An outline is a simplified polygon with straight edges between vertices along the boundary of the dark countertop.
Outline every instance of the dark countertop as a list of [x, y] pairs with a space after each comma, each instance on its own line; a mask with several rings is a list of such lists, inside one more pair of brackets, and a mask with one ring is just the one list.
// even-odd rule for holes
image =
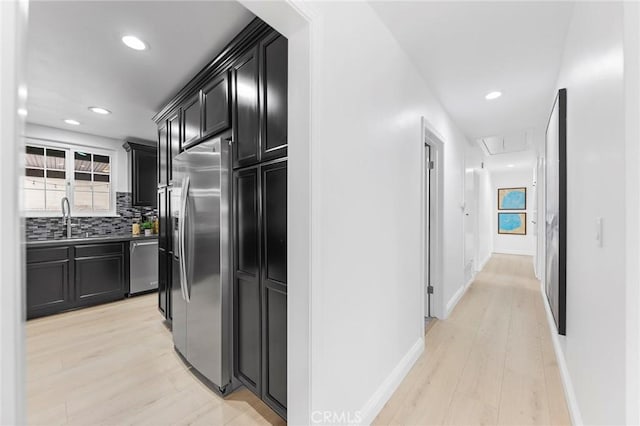
[[157, 234], [149, 236], [140, 235], [136, 236], [129, 234], [123, 235], [110, 235], [87, 237], [78, 237], [67, 239], [36, 240], [26, 242], [26, 248], [37, 247], [49, 247], [67, 245], [73, 245], [97, 243], [116, 242], [139, 240], [154, 240], [158, 238]]

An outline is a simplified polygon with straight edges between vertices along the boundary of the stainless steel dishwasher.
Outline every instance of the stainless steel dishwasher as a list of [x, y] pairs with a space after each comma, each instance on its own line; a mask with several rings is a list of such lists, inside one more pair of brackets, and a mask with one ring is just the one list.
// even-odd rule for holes
[[130, 295], [158, 289], [158, 244], [157, 240], [145, 240], [141, 241], [130, 241]]

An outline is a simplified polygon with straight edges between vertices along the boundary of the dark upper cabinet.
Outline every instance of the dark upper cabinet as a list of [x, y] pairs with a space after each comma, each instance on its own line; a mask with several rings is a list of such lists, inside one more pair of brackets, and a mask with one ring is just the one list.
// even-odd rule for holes
[[278, 33], [274, 32], [260, 43], [260, 103], [262, 110], [261, 161], [287, 156], [287, 118], [288, 56], [287, 39]]
[[72, 266], [70, 262], [69, 247], [53, 247], [51, 248], [34, 248], [27, 250], [26, 281], [27, 319], [50, 314], [68, 309], [73, 305], [73, 288], [70, 279]]
[[233, 109], [233, 168], [254, 164], [259, 161], [260, 117], [258, 102], [258, 48], [253, 48], [239, 59], [232, 68]]
[[157, 167], [157, 182], [158, 186], [166, 185], [168, 182], [168, 177], [167, 173], [168, 169], [168, 136], [167, 123], [163, 122], [158, 129], [157, 159], [158, 160]]
[[182, 108], [182, 143], [181, 148], [184, 149], [199, 140], [201, 136], [201, 93], [199, 91], [189, 99], [187, 101]]
[[207, 137], [213, 135], [229, 128], [230, 127], [229, 104], [230, 99], [229, 94], [229, 80], [227, 72], [221, 75], [216, 77], [205, 86], [202, 91], [202, 136]]
[[172, 168], [173, 160], [180, 152], [181, 137], [180, 114], [180, 109], [178, 109], [167, 119], [168, 141], [168, 153], [167, 170], [166, 172], [168, 177], [167, 184], [170, 184], [173, 177], [173, 172]]
[[157, 156], [158, 154], [157, 149], [152, 146], [129, 142], [124, 143], [125, 149], [131, 153], [131, 171], [132, 193], [132, 205], [137, 206], [156, 206], [156, 190], [158, 181], [157, 176], [158, 171], [157, 167], [158, 161]]

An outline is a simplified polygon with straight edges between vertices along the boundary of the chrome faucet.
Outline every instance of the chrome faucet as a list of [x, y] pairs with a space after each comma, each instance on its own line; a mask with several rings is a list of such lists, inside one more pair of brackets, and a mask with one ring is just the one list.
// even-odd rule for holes
[[72, 227], [71, 220], [70, 204], [68, 199], [67, 197], [63, 197], [61, 201], [61, 207], [62, 211], [63, 221], [66, 226], [67, 238], [71, 238]]

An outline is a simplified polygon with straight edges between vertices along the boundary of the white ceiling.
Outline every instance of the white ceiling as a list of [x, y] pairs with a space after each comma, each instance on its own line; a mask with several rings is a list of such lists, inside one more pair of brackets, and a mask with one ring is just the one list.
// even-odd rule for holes
[[[120, 139], [131, 137], [156, 140], [156, 126], [150, 118], [201, 69], [222, 50], [224, 46], [255, 17], [236, 1], [215, 2], [188, 1], [153, 2], [147, 1], [68, 1], [31, 1], [27, 54], [28, 110], [28, 122]], [[151, 47], [145, 51], [135, 51], [126, 47], [120, 40], [124, 34], [135, 34]], [[112, 111], [111, 115], [104, 116], [88, 111], [89, 106], [100, 106]], [[82, 123], [79, 127], [65, 124], [63, 119], [74, 119]]]
[[[372, 1], [371, 5], [415, 63], [443, 105], [470, 141], [479, 138], [535, 129], [537, 134], [542, 134], [554, 97], [554, 90], [573, 4], [566, 2], [433, 2]], [[492, 91], [502, 91], [502, 97], [492, 101], [485, 100], [485, 95]]]

